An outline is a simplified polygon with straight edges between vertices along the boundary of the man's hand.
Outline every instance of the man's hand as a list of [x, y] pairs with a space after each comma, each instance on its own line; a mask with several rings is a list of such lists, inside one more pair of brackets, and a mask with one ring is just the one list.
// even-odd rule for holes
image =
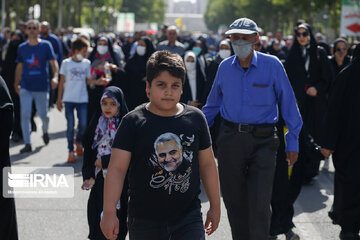
[[109, 81], [105, 81], [107, 80], [103, 77], [99, 78], [99, 79], [95, 81], [95, 85], [102, 86], [109, 84]]
[[93, 178], [89, 178], [91, 179], [84, 180], [84, 181], [81, 187], [82, 190], [89, 190], [93, 187], [95, 183], [95, 179]]
[[119, 231], [119, 221], [116, 215], [115, 210], [114, 213], [104, 213], [100, 223], [100, 227], [102, 231], [106, 238], [107, 239], [113, 240], [117, 239], [117, 238]]
[[58, 79], [59, 78], [55, 77], [51, 79], [51, 89], [53, 90], [57, 88], [58, 83]]
[[117, 72], [118, 71], [118, 67], [114, 64], [110, 64], [110, 70], [114, 72]]
[[19, 96], [20, 92], [20, 85], [19, 84], [14, 86], [15, 91]]
[[191, 106], [197, 107], [201, 106], [201, 103], [196, 100], [194, 101], [190, 101], [189, 104]]
[[102, 167], [102, 163], [101, 158], [98, 158], [95, 162], [94, 164], [96, 167], [101, 169]]
[[59, 99], [58, 97], [57, 104], [57, 109], [61, 112], [63, 108], [63, 104], [62, 99]]
[[321, 152], [322, 154], [325, 158], [329, 158], [330, 156], [334, 151], [334, 150], [327, 149], [325, 148], [321, 148]]
[[308, 95], [313, 97], [317, 96], [317, 89], [314, 87], [309, 87], [306, 92]]
[[298, 158], [298, 152], [291, 151], [287, 151], [286, 154], [286, 161], [287, 161], [289, 166], [293, 166], [297, 160]]
[[220, 208], [211, 208], [211, 206], [207, 213], [207, 217], [206, 219], [204, 229], [205, 227], [206, 234], [210, 235], [214, 232], [215, 232], [218, 227], [220, 220]]

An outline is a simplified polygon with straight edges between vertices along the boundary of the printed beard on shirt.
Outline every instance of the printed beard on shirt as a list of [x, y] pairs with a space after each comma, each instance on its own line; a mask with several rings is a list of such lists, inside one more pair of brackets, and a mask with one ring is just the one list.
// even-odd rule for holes
[[150, 187], [157, 189], [161, 189], [162, 188], [170, 194], [174, 191], [179, 191], [182, 193], [186, 192], [189, 188], [190, 184], [190, 176], [192, 172], [192, 168], [193, 152], [185, 149], [188, 147], [194, 142], [194, 135], [189, 137], [182, 134], [179, 136], [173, 133], [168, 132], [160, 135], [154, 142], [154, 150], [155, 152], [149, 159], [150, 164], [154, 167], [154, 172], [149, 183]]

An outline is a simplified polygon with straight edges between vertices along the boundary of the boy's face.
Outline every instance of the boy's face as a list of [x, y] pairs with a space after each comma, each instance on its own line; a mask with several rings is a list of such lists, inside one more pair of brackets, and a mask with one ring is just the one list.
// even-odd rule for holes
[[101, 102], [101, 108], [102, 112], [106, 118], [110, 118], [114, 117], [117, 113], [118, 112], [118, 108], [117, 104], [115, 100], [111, 98], [103, 98]]
[[80, 50], [76, 49], [73, 54], [73, 55], [77, 56], [76, 55], [80, 53], [85, 59], [87, 56], [88, 51], [86, 50], [88, 50], [87, 47], [84, 47]]
[[154, 108], [160, 113], [167, 115], [168, 112], [172, 112], [176, 109], [176, 105], [179, 101], [182, 93], [182, 83], [181, 79], [173, 76], [167, 71], [162, 71], [157, 77], [153, 79], [151, 85], [147, 82], [146, 92], [149, 99]]

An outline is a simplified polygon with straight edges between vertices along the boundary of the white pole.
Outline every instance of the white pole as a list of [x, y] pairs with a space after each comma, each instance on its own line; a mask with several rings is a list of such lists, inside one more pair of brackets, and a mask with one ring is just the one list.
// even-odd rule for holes
[[57, 28], [60, 29], [62, 28], [63, 10], [63, 0], [59, 0], [59, 8], [58, 17], [58, 21]]
[[6, 20], [5, 11], [5, 0], [2, 0], [2, 4], [1, 17], [1, 30], [2, 32], [5, 26], [5, 18]]

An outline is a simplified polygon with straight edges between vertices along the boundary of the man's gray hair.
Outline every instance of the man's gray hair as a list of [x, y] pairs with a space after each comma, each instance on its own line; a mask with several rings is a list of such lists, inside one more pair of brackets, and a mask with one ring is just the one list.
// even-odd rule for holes
[[179, 149], [183, 148], [180, 140], [180, 138], [176, 135], [172, 133], [168, 132], [159, 136], [154, 143], [154, 148], [157, 156], [158, 155], [157, 148], [157, 147], [159, 143], [167, 142], [173, 140], [175, 140], [178, 145]]
[[174, 25], [172, 25], [168, 27], [167, 30], [168, 31], [175, 30], [178, 35], [178, 30], [176, 26]]
[[33, 24], [38, 30], [40, 28], [40, 24], [38, 20], [32, 19], [30, 21], [29, 19], [26, 23], [26, 26], [30, 26], [28, 25]]

